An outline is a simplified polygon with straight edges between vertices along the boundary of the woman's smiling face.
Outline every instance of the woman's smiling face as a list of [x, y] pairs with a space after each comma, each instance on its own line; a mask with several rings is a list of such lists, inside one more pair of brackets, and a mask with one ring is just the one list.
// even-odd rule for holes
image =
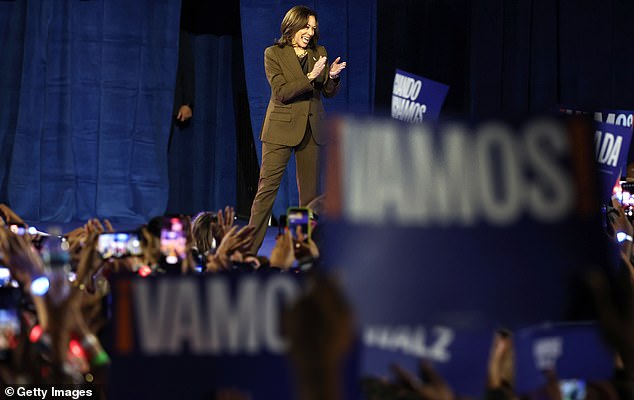
[[317, 27], [315, 16], [309, 15], [306, 27], [303, 28], [296, 32], [293, 38], [295, 44], [302, 48], [306, 48], [308, 45], [311, 39], [315, 33]]

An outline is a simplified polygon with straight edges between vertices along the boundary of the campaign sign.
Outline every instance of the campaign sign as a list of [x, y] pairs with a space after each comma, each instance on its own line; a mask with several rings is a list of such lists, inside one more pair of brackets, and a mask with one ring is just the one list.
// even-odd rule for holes
[[634, 111], [628, 110], [603, 110], [600, 112], [595, 112], [595, 119], [599, 122], [604, 122], [608, 124], [630, 127], [632, 127], [632, 124], [634, 115]]
[[595, 136], [595, 155], [600, 175], [601, 187], [601, 201], [605, 204], [609, 204], [613, 191], [613, 187], [625, 173], [627, 165], [627, 160], [628, 152], [632, 136], [632, 128], [630, 127], [612, 124], [605, 122], [597, 122]]
[[[601, 184], [600, 194], [602, 203], [609, 204], [615, 183], [625, 174], [628, 162], [634, 160], [631, 148], [633, 111], [623, 110], [604, 110], [593, 113], [597, 125], [594, 136], [595, 148], [595, 157], [597, 162]], [[559, 112], [570, 115], [576, 114], [591, 115], [586, 111], [582, 111], [569, 106], [560, 105], [558, 108]]]
[[[594, 119], [598, 122], [603, 122], [608, 124], [632, 127], [632, 124], [634, 116], [634, 111], [628, 110], [613, 110], [605, 109], [605, 110], [594, 112]], [[591, 112], [578, 109], [578, 108], [566, 105], [558, 105], [557, 110], [561, 113], [572, 115], [580, 114], [583, 115], [591, 115]]]
[[397, 69], [395, 75], [393, 87], [391, 107], [391, 117], [398, 120], [415, 123], [426, 122], [432, 122], [437, 120], [444, 101], [449, 89], [447, 85], [419, 76]]
[[558, 379], [563, 380], [580, 379], [586, 382], [609, 379], [613, 373], [614, 365], [614, 352], [605, 345], [601, 337], [598, 326], [593, 322], [569, 322], [571, 323], [543, 324], [522, 329], [516, 332], [513, 338], [514, 342], [516, 365], [516, 389], [518, 393], [528, 392], [546, 384], [545, 370], [555, 371]]
[[359, 362], [362, 375], [389, 379], [394, 377], [391, 366], [395, 364], [415, 374], [417, 373], [421, 360], [429, 361], [437, 372], [450, 382], [451, 386], [462, 394], [480, 395], [483, 391], [486, 380], [487, 362], [493, 337], [490, 331], [458, 331], [448, 326], [438, 325], [386, 325], [367, 325], [363, 326], [362, 341], [363, 347]]
[[156, 278], [118, 279], [113, 284], [113, 340], [109, 350], [112, 360], [108, 398], [121, 399], [194, 399], [213, 398], [226, 389], [236, 390], [251, 399], [293, 399], [295, 388], [290, 363], [285, 355], [286, 343], [281, 334], [281, 309], [301, 292], [301, 282], [294, 274], [257, 274], [208, 276], [181, 276]]
[[[591, 300], [586, 296], [574, 297], [576, 280], [586, 267], [605, 264], [591, 139], [593, 130], [591, 122], [538, 118], [516, 127], [496, 120], [473, 127], [456, 123], [433, 126], [422, 124], [404, 124], [391, 120], [349, 119], [339, 121], [328, 156], [326, 209], [330, 211], [324, 253], [326, 264], [338, 269], [366, 339], [376, 351], [364, 354], [364, 373], [384, 374], [386, 357], [367, 358], [381, 352], [403, 353], [403, 347], [415, 357], [432, 359], [458, 393], [477, 396], [484, 390], [487, 356], [494, 331], [500, 327], [516, 329], [547, 320], [559, 321], [583, 313]], [[366, 330], [375, 329], [370, 341]], [[420, 352], [409, 351], [419, 346]]]
[[620, 152], [624, 153], [624, 157], [620, 175], [625, 177], [626, 173], [627, 164], [634, 161], [634, 149], [631, 145], [632, 131], [632, 126], [634, 115], [634, 111], [630, 110], [604, 110], [600, 113], [595, 113], [595, 120], [609, 124], [631, 128], [627, 132], [624, 130], [620, 130], [623, 140]]

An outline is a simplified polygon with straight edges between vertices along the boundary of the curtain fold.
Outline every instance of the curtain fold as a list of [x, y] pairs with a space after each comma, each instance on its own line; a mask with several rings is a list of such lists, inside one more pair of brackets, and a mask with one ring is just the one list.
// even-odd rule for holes
[[628, 16], [634, 12], [634, 4], [617, 0], [598, 2], [581, 2], [574, 0], [485, 0], [472, 7], [470, 37], [471, 88], [469, 94], [472, 116], [518, 116], [550, 110], [559, 103], [592, 110], [604, 108], [631, 109], [634, 105], [634, 93], [631, 89], [634, 79], [631, 72], [634, 67], [634, 44], [631, 40], [634, 28]]
[[634, 12], [634, 3], [619, 0], [593, 1], [563, 0], [483, 0], [476, 3], [468, 0], [437, 1], [433, 0], [378, 0], [377, 69], [377, 109], [389, 110], [392, 78], [396, 67], [451, 85], [442, 115], [479, 118], [496, 117], [517, 118], [550, 110], [559, 103], [590, 109], [604, 108], [633, 109], [634, 61], [634, 27], [629, 16]]
[[195, 73], [195, 104], [190, 124], [184, 128], [174, 127], [169, 156], [170, 193], [168, 207], [168, 212], [173, 213], [194, 214], [202, 210], [217, 210], [228, 205], [236, 207], [236, 182], [237, 178], [236, 165], [236, 125], [232, 82], [239, 78], [234, 75], [240, 71], [236, 71], [232, 61], [235, 49], [233, 36], [227, 35], [190, 35], [194, 55]]
[[[12, 13], [25, 12], [22, 25], [16, 24], [3, 32], [0, 40], [7, 41], [23, 32], [23, 51], [19, 45], [9, 46], [10, 59], [22, 57], [21, 69], [14, 62], [0, 61], [0, 71], [21, 75], [17, 85], [18, 108], [10, 159], [6, 172], [7, 179], [2, 181], [5, 200], [26, 220], [59, 222], [84, 221], [95, 216], [139, 224], [165, 211], [167, 200], [167, 147], [176, 70], [180, 0], [147, 0], [131, 2], [119, 0], [53, 2], [31, 1], [14, 2]], [[2, 133], [5, 143], [11, 139], [11, 128]], [[0, 109], [10, 105], [3, 96]]]
[[24, 46], [24, 37], [26, 13], [26, 2], [0, 2], [0, 46], [3, 50], [3, 55], [0, 59], [0, 202], [8, 203], [8, 183], [11, 160], [19, 111], [20, 87], [22, 73]]

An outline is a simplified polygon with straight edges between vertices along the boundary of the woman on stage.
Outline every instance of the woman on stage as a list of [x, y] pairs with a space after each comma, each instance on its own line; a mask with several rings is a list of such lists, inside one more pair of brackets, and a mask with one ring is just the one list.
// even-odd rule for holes
[[251, 208], [251, 215], [249, 224], [255, 226], [255, 240], [251, 251], [255, 254], [261, 246], [281, 180], [292, 152], [295, 152], [297, 180], [300, 202], [300, 206], [304, 206], [318, 196], [319, 176], [319, 158], [320, 146], [325, 143], [325, 138], [320, 129], [320, 122], [325, 117], [321, 97], [333, 97], [339, 89], [339, 76], [346, 66], [338, 57], [328, 66], [326, 49], [316, 43], [319, 36], [317, 15], [315, 11], [305, 6], [295, 6], [287, 12], [281, 24], [281, 36], [276, 43], [265, 50], [264, 59], [266, 76], [271, 87], [271, 96], [267, 109], [260, 137], [262, 141], [262, 162], [257, 193]]

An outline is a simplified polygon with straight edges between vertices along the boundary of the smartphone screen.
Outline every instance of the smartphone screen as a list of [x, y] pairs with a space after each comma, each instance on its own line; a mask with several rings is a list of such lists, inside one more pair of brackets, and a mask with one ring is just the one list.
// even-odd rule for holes
[[311, 230], [311, 213], [309, 209], [305, 208], [297, 207], [287, 209], [287, 225], [292, 234], [295, 239], [297, 239], [297, 227], [299, 227], [306, 241], [310, 238]]
[[186, 249], [187, 231], [189, 228], [187, 221], [181, 217], [164, 217], [163, 221], [163, 225], [161, 229], [160, 246], [163, 262], [169, 266], [174, 266], [179, 265], [186, 258]]
[[18, 307], [20, 298], [20, 289], [11, 287], [2, 287], [0, 290], [0, 360], [7, 360], [10, 356], [11, 351], [15, 347], [20, 330], [20, 323], [18, 311]]
[[626, 182], [622, 181], [621, 186], [622, 191], [620, 197], [620, 201], [625, 215], [630, 221], [634, 221], [634, 183], [630, 182]]
[[13, 282], [11, 274], [9, 268], [3, 265], [0, 265], [0, 287], [8, 286], [15, 282]]
[[121, 258], [131, 256], [138, 256], [142, 254], [142, 250], [138, 232], [118, 232], [114, 233], [103, 233], [99, 235], [97, 249], [103, 259], [114, 258]]
[[584, 380], [578, 379], [569, 379], [565, 380], [560, 380], [559, 384], [561, 395], [562, 400], [584, 400], [586, 397], [586, 384]]

